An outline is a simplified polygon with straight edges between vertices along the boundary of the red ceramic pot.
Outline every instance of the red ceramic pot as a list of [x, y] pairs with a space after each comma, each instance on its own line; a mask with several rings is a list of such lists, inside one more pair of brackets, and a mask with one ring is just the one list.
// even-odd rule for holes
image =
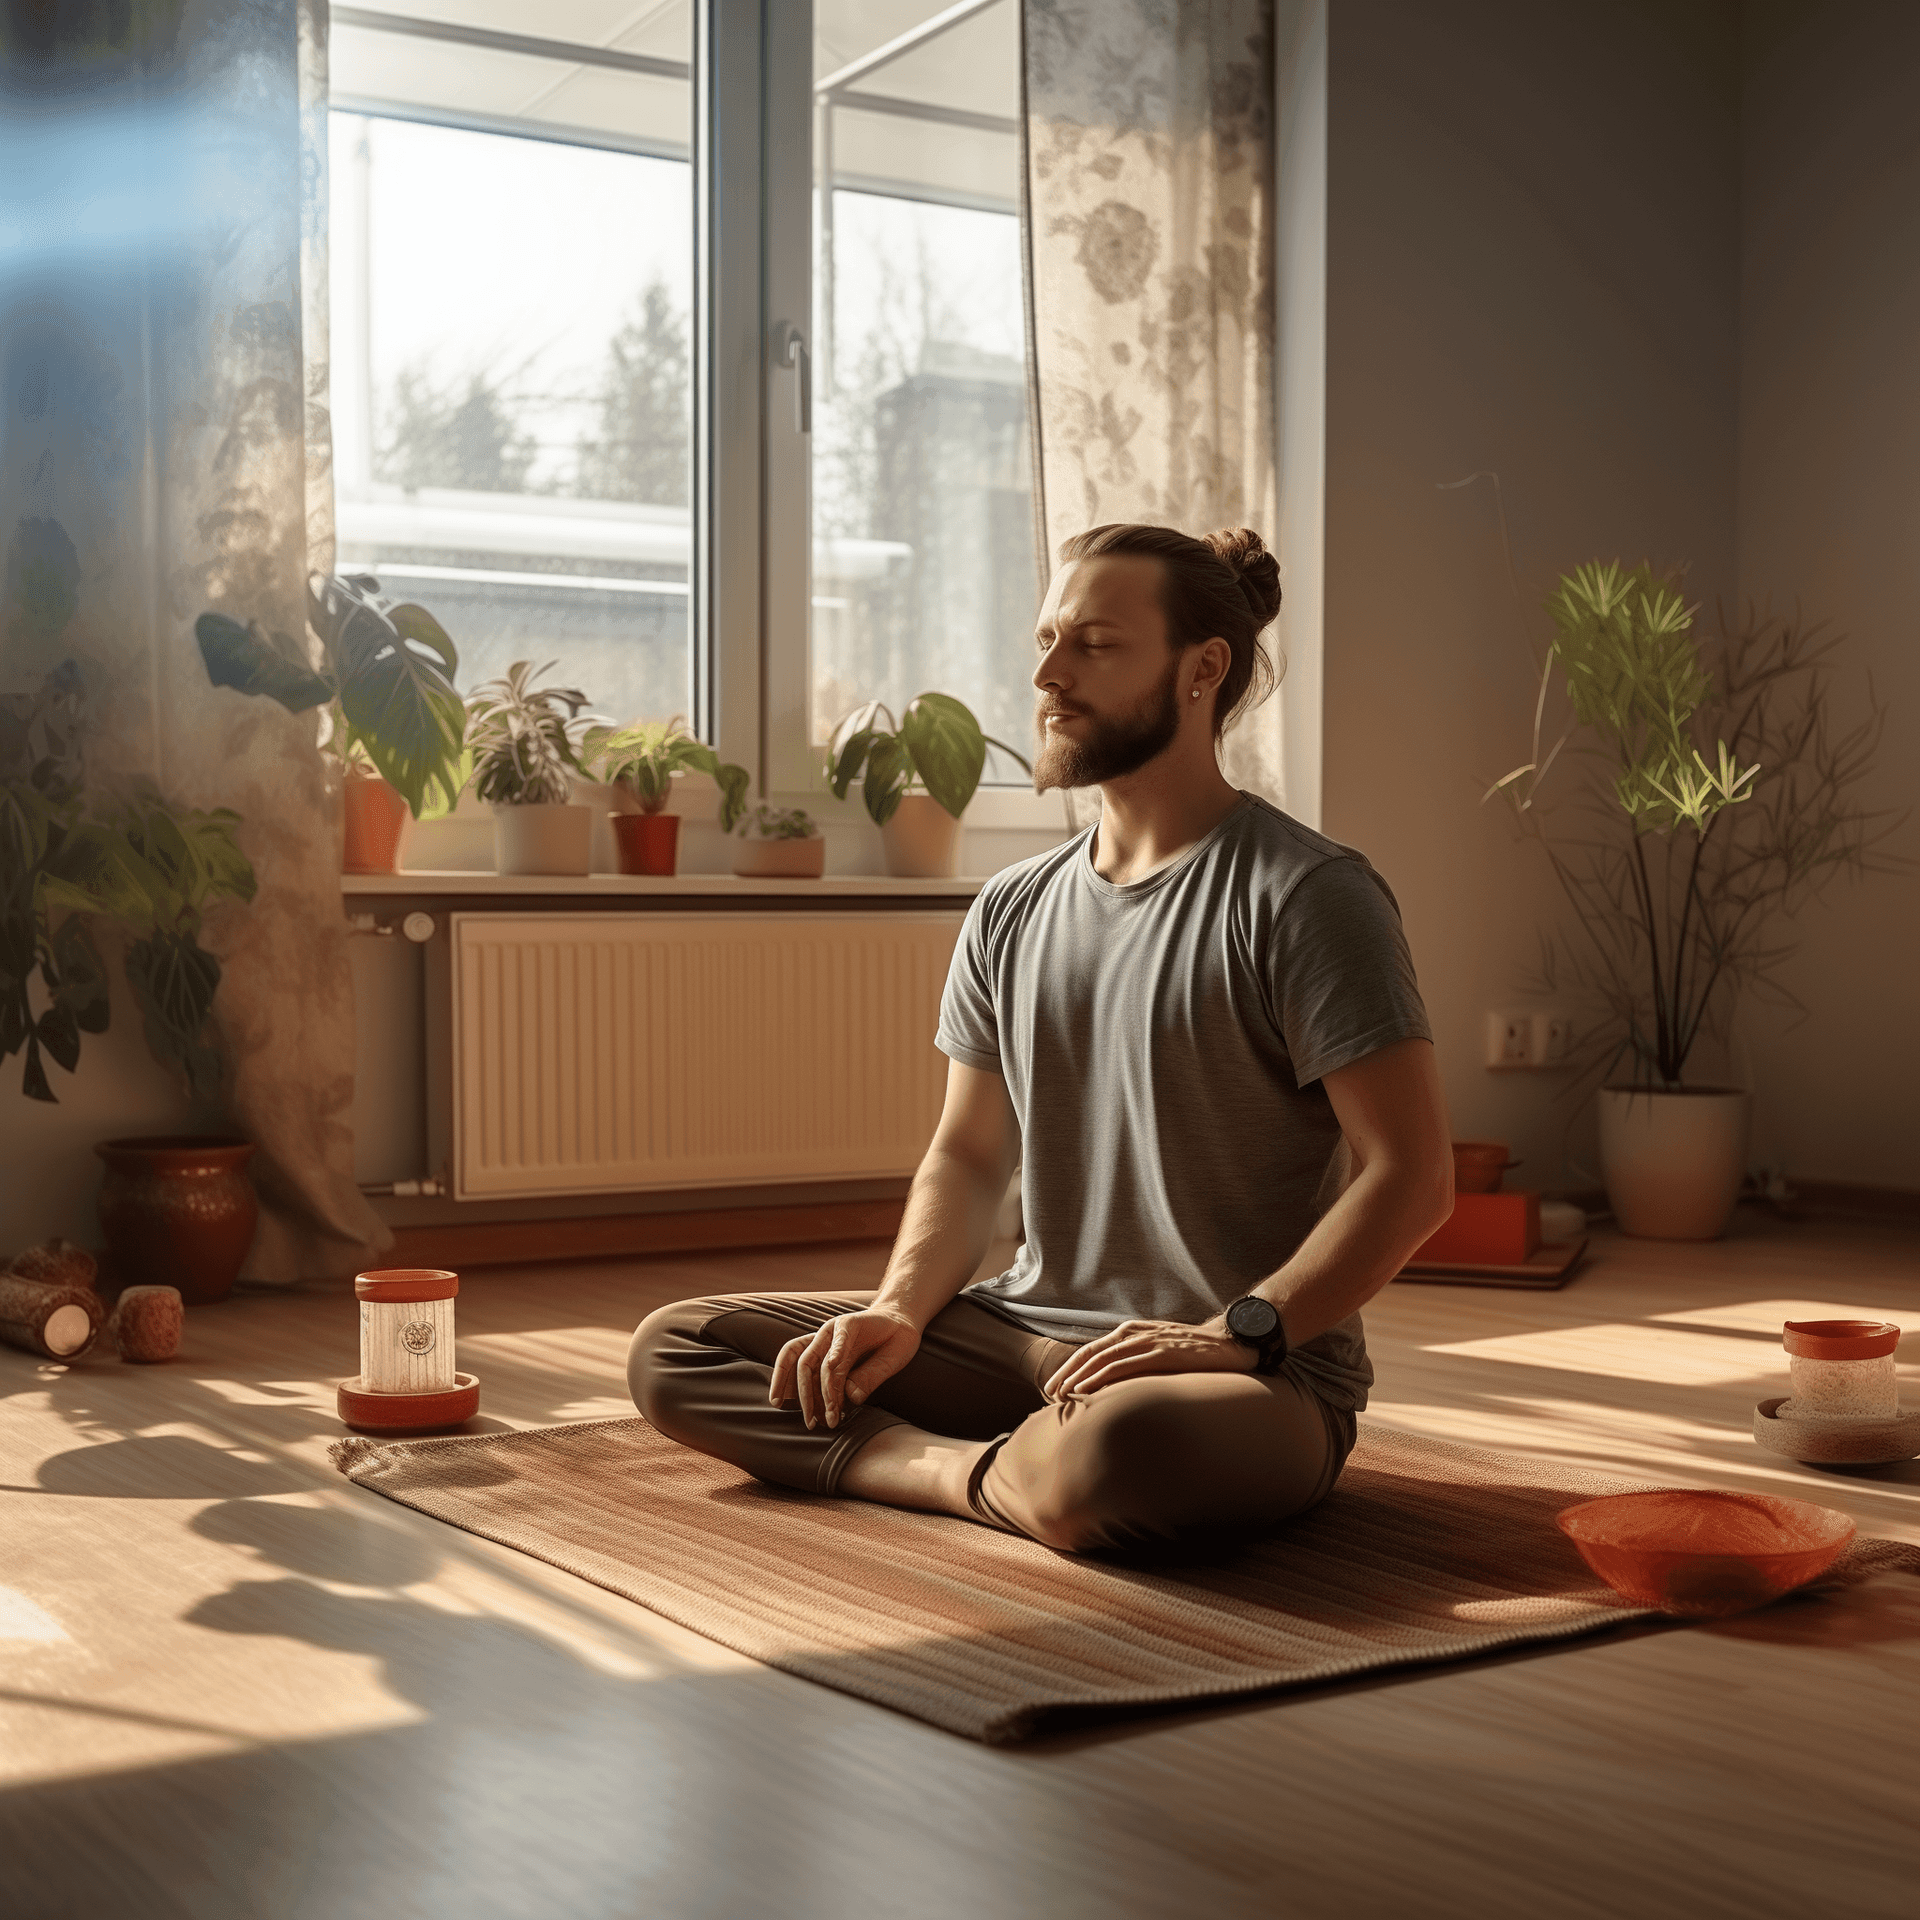
[[343, 782], [343, 871], [350, 873], [390, 873], [398, 871], [401, 841], [409, 810], [404, 797], [383, 778], [350, 773]]
[[620, 872], [630, 875], [673, 876], [677, 869], [677, 845], [681, 821], [679, 815], [662, 812], [653, 814], [639, 813], [614, 813], [609, 815], [615, 839]]
[[114, 1287], [161, 1286], [174, 1287], [186, 1305], [211, 1304], [229, 1296], [252, 1244], [258, 1219], [258, 1203], [245, 1169], [255, 1149], [247, 1140], [199, 1136], [163, 1136], [109, 1141], [95, 1146], [106, 1167], [98, 1203]]
[[1510, 1160], [1507, 1143], [1479, 1141], [1454, 1141], [1452, 1145], [1456, 1193], [1478, 1194], [1498, 1192], [1501, 1188], [1505, 1169], [1517, 1163]]

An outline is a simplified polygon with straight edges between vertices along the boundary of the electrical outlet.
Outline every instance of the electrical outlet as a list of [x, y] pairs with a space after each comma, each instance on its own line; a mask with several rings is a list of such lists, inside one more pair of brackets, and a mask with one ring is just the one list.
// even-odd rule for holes
[[1571, 1023], [1564, 1011], [1535, 1011], [1530, 1017], [1531, 1032], [1529, 1064], [1539, 1067], [1554, 1067], [1565, 1062], [1571, 1043]]
[[1533, 1045], [1532, 1017], [1525, 1013], [1492, 1011], [1488, 1013], [1486, 1024], [1486, 1064], [1491, 1070], [1524, 1067], [1531, 1064]]

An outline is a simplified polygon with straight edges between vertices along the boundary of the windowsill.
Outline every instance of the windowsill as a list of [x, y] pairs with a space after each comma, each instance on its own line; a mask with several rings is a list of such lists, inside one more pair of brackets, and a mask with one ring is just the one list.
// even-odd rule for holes
[[452, 896], [638, 898], [776, 898], [788, 903], [818, 898], [841, 899], [972, 898], [985, 883], [984, 876], [926, 879], [873, 875], [843, 875], [814, 880], [742, 877], [729, 874], [682, 874], [666, 877], [597, 873], [585, 875], [500, 875], [492, 872], [437, 870], [383, 874], [346, 873], [341, 876], [341, 894], [356, 898]]

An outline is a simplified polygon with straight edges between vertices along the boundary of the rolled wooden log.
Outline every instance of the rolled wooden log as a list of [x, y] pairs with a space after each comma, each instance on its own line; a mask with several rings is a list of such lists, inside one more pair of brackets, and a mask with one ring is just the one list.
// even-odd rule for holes
[[105, 1308], [90, 1287], [59, 1286], [10, 1274], [0, 1275], [0, 1341], [48, 1359], [66, 1361], [77, 1358], [93, 1344], [106, 1320]]
[[184, 1321], [184, 1310], [180, 1292], [171, 1286], [143, 1285], [128, 1288], [121, 1294], [110, 1325], [123, 1360], [139, 1363], [158, 1363], [172, 1358], [177, 1349]]
[[69, 1240], [54, 1238], [16, 1254], [6, 1270], [14, 1277], [57, 1286], [94, 1289], [97, 1281], [97, 1264], [92, 1254]]

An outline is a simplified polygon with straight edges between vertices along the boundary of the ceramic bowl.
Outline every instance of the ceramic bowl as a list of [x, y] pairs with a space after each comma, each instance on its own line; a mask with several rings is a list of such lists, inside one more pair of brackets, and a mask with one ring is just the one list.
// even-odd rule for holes
[[1702, 1617], [1731, 1615], [1762, 1606], [1817, 1577], [1836, 1560], [1854, 1536], [1856, 1524], [1846, 1515], [1811, 1503], [1767, 1495], [1705, 1490], [1665, 1490], [1605, 1497], [1563, 1509], [1555, 1519], [1596, 1574], [1629, 1601], [1676, 1615]]

